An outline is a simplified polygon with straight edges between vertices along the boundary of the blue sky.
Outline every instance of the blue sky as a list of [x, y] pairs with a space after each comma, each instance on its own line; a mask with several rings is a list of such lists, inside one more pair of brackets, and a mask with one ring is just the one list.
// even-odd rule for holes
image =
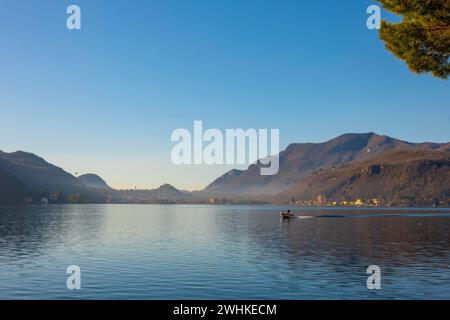
[[[23, 150], [35, 153], [71, 172], [96, 172], [117, 188], [131, 187], [150, 188], [168, 182], [180, 188], [200, 189], [231, 167], [225, 166], [174, 166], [170, 160], [170, 133], [177, 128], [192, 128], [194, 120], [202, 120], [206, 128], [279, 128], [282, 148], [292, 142], [321, 142], [346, 132], [376, 132], [415, 142], [427, 141], [446, 142], [450, 140], [450, 93], [448, 81], [410, 73], [404, 63], [390, 54], [378, 38], [378, 32], [366, 29], [366, 8], [376, 1], [274, 1], [240, 0], [80, 1], [46, 0], [40, 1], [2, 0], [0, 14], [0, 75], [1, 151]], [[80, 5], [82, 12], [82, 30], [70, 31], [66, 28], [66, 7], [71, 4]]]

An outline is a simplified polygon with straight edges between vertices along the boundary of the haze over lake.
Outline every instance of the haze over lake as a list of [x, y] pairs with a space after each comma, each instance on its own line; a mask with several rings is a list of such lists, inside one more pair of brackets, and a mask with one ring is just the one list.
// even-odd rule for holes
[[[146, 205], [38, 205], [32, 206], [0, 206], [0, 299], [254, 299], [382, 299], [450, 299], [450, 210], [442, 209], [296, 209], [295, 213], [304, 217], [281, 221], [278, 212], [286, 207], [264, 206]], [[66, 285], [66, 267], [77, 264], [81, 269], [81, 290], [67, 290]], [[381, 290], [368, 290], [366, 286], [368, 265], [380, 265], [382, 279]]]

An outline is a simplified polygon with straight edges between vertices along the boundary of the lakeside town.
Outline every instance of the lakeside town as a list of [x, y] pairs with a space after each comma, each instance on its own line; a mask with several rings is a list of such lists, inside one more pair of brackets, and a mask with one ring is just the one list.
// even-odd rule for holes
[[[92, 203], [101, 204], [191, 204], [214, 205], [265, 204], [290, 205], [301, 207], [450, 207], [450, 198], [444, 199], [440, 199], [436, 197], [428, 199], [420, 198], [412, 196], [408, 197], [401, 197], [395, 200], [388, 200], [376, 198], [365, 199], [359, 198], [352, 200], [331, 200], [323, 195], [319, 195], [314, 199], [301, 200], [293, 198], [286, 202], [281, 202], [274, 199], [270, 201], [254, 198], [224, 198], [203, 196], [198, 192], [192, 197], [177, 198], [173, 196], [149, 198], [146, 200], [131, 196], [125, 197], [119, 195], [121, 191], [114, 190], [111, 194], [105, 195], [102, 199], [90, 200], [81, 194], [69, 194], [65, 195], [59, 191], [53, 191], [36, 198], [28, 197], [24, 199], [24, 204], [88, 204]], [[155, 190], [140, 190], [143, 192], [151, 193]], [[130, 190], [131, 193], [137, 190]]]

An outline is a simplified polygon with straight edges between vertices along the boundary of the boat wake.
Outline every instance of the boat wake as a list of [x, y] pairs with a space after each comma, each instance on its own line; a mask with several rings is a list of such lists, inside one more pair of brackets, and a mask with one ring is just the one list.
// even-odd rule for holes
[[450, 213], [427, 213], [422, 213], [379, 213], [359, 214], [337, 215], [332, 214], [318, 215], [312, 215], [308, 216], [300, 215], [294, 217], [298, 219], [317, 218], [354, 218], [352, 219], [358, 218], [362, 218], [385, 217], [413, 217], [417, 218], [422, 217], [422, 218], [429, 217], [450, 217]]

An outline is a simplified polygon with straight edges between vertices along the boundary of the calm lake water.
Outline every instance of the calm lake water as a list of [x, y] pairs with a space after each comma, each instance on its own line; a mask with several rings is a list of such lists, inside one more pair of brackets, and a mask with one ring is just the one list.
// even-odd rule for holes
[[[450, 211], [431, 209], [385, 210], [380, 209], [364, 210], [345, 209], [341, 210], [297, 209], [295, 213], [304, 217], [281, 222], [278, 214], [282, 207], [263, 206], [137, 205], [50, 205], [46, 206], [0, 207], [0, 299], [327, 299], [450, 299]], [[67, 290], [66, 285], [66, 267], [77, 264], [81, 269], [81, 290]], [[381, 269], [381, 290], [368, 290], [366, 286], [368, 265], [379, 265]]]

